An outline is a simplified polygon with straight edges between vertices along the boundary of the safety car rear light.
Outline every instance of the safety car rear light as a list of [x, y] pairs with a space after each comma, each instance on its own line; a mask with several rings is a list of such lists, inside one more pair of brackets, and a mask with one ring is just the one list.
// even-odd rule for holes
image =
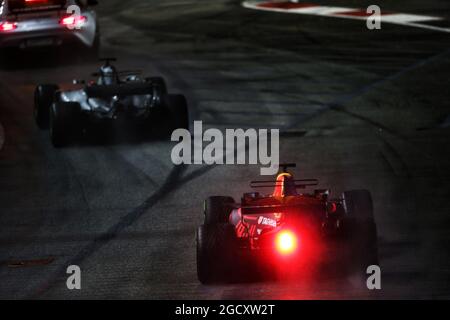
[[6, 21], [4, 22], [0, 22], [0, 31], [5, 32], [12, 31], [16, 29], [17, 29], [17, 23], [15, 22], [10, 22]]
[[275, 238], [275, 245], [276, 249], [279, 253], [283, 255], [287, 255], [291, 254], [297, 250], [299, 244], [297, 235], [293, 232], [288, 230], [283, 230], [278, 233]]
[[66, 26], [71, 29], [77, 28], [81, 28], [87, 21], [87, 17], [86, 16], [82, 16], [70, 15], [71, 16], [66, 16], [62, 18], [61, 17], [60, 24]]

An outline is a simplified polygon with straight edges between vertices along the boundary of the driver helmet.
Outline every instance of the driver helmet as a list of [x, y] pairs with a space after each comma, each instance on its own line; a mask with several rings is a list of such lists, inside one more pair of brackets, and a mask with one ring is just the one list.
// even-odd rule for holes
[[99, 84], [104, 85], [112, 85], [118, 83], [118, 78], [117, 71], [114, 66], [112, 66], [108, 64], [109, 65], [105, 65], [100, 68], [100, 73]]
[[296, 188], [295, 181], [293, 177], [290, 173], [284, 172], [282, 172], [277, 176], [274, 190], [273, 195], [275, 197], [294, 196], [298, 195]]

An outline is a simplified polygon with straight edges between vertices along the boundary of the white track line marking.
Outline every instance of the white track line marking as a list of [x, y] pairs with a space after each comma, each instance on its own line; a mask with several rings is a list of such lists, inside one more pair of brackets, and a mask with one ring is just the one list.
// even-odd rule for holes
[[[365, 9], [329, 6], [324, 6], [303, 2], [295, 1], [244, 1], [242, 4], [243, 7], [256, 10], [277, 12], [282, 13], [301, 14], [323, 16], [346, 19], [365, 20], [371, 15], [367, 14]], [[420, 23], [423, 22], [443, 20], [444, 19], [440, 17], [412, 14], [387, 12], [381, 12], [381, 22], [425, 29], [435, 31], [450, 33], [450, 28], [439, 27]]]

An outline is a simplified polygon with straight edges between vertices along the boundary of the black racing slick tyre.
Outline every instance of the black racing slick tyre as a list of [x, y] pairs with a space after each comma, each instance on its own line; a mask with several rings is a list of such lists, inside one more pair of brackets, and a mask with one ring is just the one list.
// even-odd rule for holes
[[166, 83], [163, 77], [149, 77], [144, 80], [147, 82], [149, 82], [159, 87], [160, 93], [162, 95], [167, 95], [168, 92]]
[[197, 275], [199, 280], [202, 284], [221, 283], [229, 282], [233, 280], [236, 269], [234, 265], [236, 258], [237, 239], [233, 225], [225, 223], [226, 224], [206, 225], [202, 225], [198, 228], [196, 240], [197, 248]]
[[77, 126], [80, 112], [80, 105], [75, 102], [56, 102], [51, 106], [50, 115], [50, 124], [49, 128], [50, 138], [52, 143], [55, 148], [61, 148], [67, 146], [72, 140], [77, 130]]
[[228, 223], [230, 214], [232, 210], [232, 206], [235, 202], [233, 198], [228, 196], [213, 196], [207, 198], [204, 202], [204, 216], [205, 214], [204, 221], [205, 225], [209, 225], [223, 223]]
[[176, 129], [180, 128], [189, 130], [189, 119], [187, 101], [184, 95], [178, 94], [169, 94], [163, 96], [163, 105], [166, 106], [173, 124], [173, 128]]
[[46, 85], [38, 85], [35, 90], [34, 97], [34, 105], [33, 114], [35, 121], [37, 125], [40, 129], [49, 129], [50, 111], [51, 105], [54, 103], [55, 94], [59, 89], [58, 85], [48, 84]]
[[377, 230], [373, 210], [373, 202], [370, 192], [366, 190], [354, 190], [344, 192], [343, 196], [345, 203], [346, 212], [351, 225], [350, 232], [348, 239], [350, 242], [351, 259], [358, 269], [359, 272], [365, 273], [368, 266], [379, 264], [378, 255]]

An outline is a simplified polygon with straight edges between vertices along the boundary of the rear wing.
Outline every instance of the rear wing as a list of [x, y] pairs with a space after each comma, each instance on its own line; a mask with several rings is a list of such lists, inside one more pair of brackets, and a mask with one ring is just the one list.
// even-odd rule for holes
[[[282, 182], [278, 182], [273, 180], [269, 180], [267, 181], [251, 181], [250, 183], [250, 187], [253, 188], [269, 188], [280, 187], [284, 184]], [[305, 188], [309, 186], [314, 186], [318, 185], [318, 180], [316, 179], [301, 179], [292, 181], [295, 183], [295, 187], [301, 189]]]

